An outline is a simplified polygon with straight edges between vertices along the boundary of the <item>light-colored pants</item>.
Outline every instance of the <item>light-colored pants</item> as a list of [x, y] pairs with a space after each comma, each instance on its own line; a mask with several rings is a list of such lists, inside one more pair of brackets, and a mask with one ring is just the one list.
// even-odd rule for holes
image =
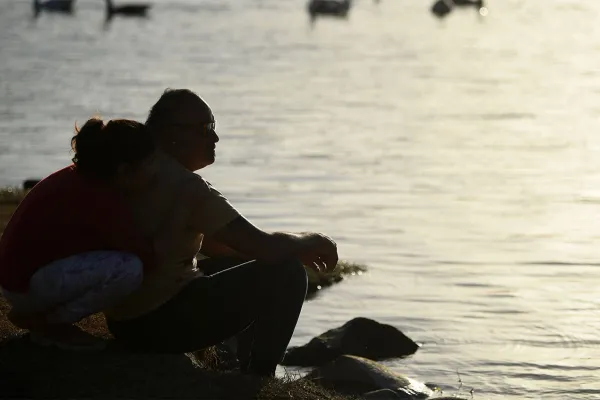
[[30, 314], [48, 312], [45, 319], [50, 323], [74, 323], [92, 314], [102, 311], [133, 291], [141, 284], [143, 274], [141, 261], [135, 254], [113, 251], [92, 251], [71, 256], [54, 262], [38, 270], [31, 278], [28, 291], [24, 293], [14, 293], [0, 288], [1, 292], [11, 305], [16, 314]]

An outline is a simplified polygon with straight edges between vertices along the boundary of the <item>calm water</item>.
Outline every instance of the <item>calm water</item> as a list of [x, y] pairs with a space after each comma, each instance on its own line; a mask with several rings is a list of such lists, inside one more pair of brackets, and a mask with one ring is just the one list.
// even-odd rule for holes
[[225, 193], [244, 214], [265, 230], [322, 230], [337, 239], [342, 258], [368, 264], [371, 272], [341, 284], [305, 306], [293, 345], [357, 316], [368, 316], [394, 325], [425, 346], [412, 358], [386, 363], [393, 368], [456, 393], [459, 370], [465, 389], [475, 388], [475, 399], [600, 399], [600, 312], [596, 287], [600, 277], [600, 2], [567, 0], [490, 0], [488, 17], [479, 17], [474, 10], [458, 11], [442, 22], [429, 15], [430, 1], [410, 0], [357, 1], [348, 21], [320, 20], [311, 30], [302, 1], [258, 0], [156, 0], [150, 21], [117, 20], [103, 27], [103, 1], [79, 0], [75, 18], [46, 15], [32, 22], [29, 0], [0, 1], [0, 184], [19, 184], [23, 178], [42, 176], [68, 163], [71, 126], [97, 112], [104, 117], [142, 118], [165, 87], [190, 87], [206, 98], [216, 112], [221, 138], [217, 163], [202, 174]]

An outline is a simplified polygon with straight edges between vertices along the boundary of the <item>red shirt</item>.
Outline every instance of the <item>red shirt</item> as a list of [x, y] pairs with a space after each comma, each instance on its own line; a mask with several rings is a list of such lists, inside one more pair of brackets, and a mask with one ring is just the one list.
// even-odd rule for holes
[[153, 254], [150, 246], [135, 228], [132, 215], [123, 199], [117, 191], [101, 183], [85, 179], [75, 170], [73, 165], [53, 173], [35, 185], [20, 203], [10, 220], [0, 240], [0, 286], [8, 291], [19, 292], [27, 291], [30, 279], [37, 270], [54, 261], [80, 253], [96, 250], [114, 250], [134, 253], [142, 260], [145, 269], [153, 264]]

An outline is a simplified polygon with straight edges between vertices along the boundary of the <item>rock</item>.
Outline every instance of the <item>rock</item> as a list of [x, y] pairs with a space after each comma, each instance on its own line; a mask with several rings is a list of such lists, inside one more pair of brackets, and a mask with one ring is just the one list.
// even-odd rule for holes
[[[375, 362], [362, 357], [343, 355], [335, 360], [315, 369], [303, 378], [312, 380], [320, 385], [346, 395], [375, 396], [366, 398], [381, 400], [386, 399], [411, 400], [429, 398], [434, 393], [425, 384], [394, 372]], [[392, 398], [392, 393], [396, 396]]]
[[[405, 396], [399, 394], [393, 390], [389, 389], [381, 389], [366, 393], [360, 396], [364, 400], [398, 400], [405, 399]], [[462, 397], [454, 396], [445, 396], [439, 397], [434, 393], [433, 397], [428, 398], [431, 400], [474, 400]]]
[[435, 396], [437, 397], [432, 397], [431, 400], [473, 400], [473, 397], [468, 397], [470, 398], [465, 397], [451, 396], [443, 396], [439, 397]]
[[394, 391], [390, 389], [381, 389], [366, 393], [361, 396], [364, 400], [393, 400], [400, 399], [400, 396]]
[[319, 366], [331, 361], [342, 355], [354, 355], [374, 360], [407, 356], [415, 353], [420, 346], [393, 326], [379, 323], [371, 319], [359, 317], [351, 320], [342, 326], [328, 331], [312, 339], [307, 345], [289, 348], [281, 365], [310, 366]]

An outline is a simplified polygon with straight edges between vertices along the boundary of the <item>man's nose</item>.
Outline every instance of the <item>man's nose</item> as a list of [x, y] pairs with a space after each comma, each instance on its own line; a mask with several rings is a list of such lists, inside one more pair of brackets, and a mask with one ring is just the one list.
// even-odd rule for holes
[[220, 140], [218, 135], [214, 129], [212, 132], [214, 136], [214, 140], [216, 142], [214, 143], [219, 142], [219, 140]]

